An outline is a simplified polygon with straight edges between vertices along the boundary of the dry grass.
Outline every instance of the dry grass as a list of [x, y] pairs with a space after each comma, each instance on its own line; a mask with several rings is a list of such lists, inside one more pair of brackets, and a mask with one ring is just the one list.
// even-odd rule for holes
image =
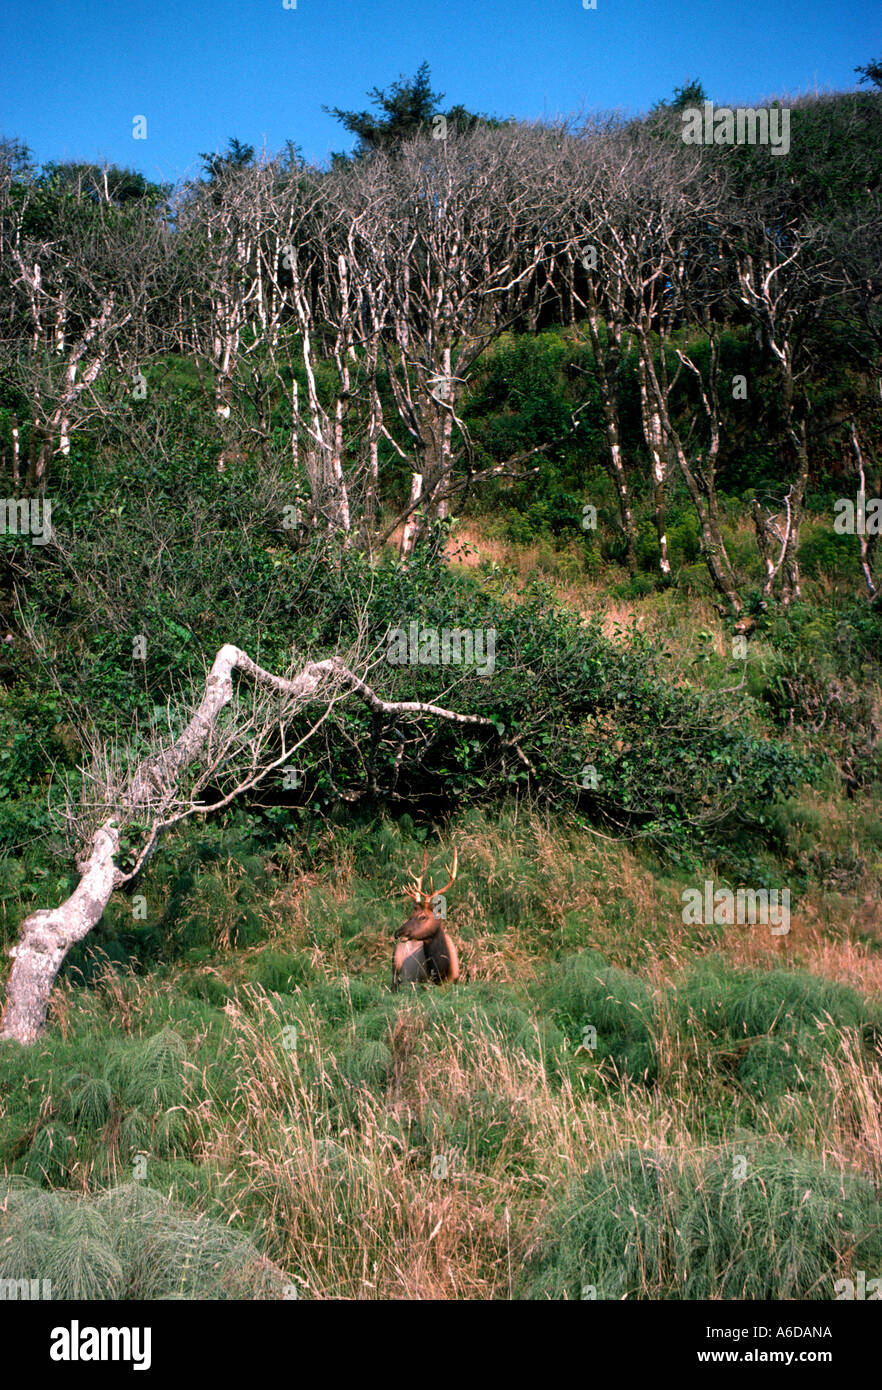
[[[322, 1056], [322, 1105], [299, 1071], [267, 1036], [274, 1005], [262, 999], [255, 1013], [235, 1012], [232, 1020], [241, 1066], [242, 1117], [212, 1152], [236, 1154], [245, 1176], [234, 1195], [236, 1210], [254, 1212], [273, 1256], [289, 1271], [306, 1296], [376, 1299], [509, 1298], [523, 1259], [538, 1237], [546, 1204], [584, 1166], [586, 1153], [594, 1160], [632, 1144], [687, 1143], [685, 1098], [661, 1101], [627, 1084], [613, 1106], [603, 1094], [576, 1093], [570, 1081], [553, 1090], [541, 1061], [504, 1047], [498, 1038], [479, 1036], [465, 1053], [452, 1032], [430, 1039], [417, 1012], [402, 1011], [389, 1040], [393, 1065], [384, 1095], [352, 1084], [334, 1057]], [[463, 1113], [478, 1090], [502, 1096], [508, 1121], [506, 1138], [489, 1163], [471, 1148], [446, 1154], [402, 1140], [409, 1126], [435, 1112]], [[352, 1106], [352, 1123], [334, 1137], [332, 1107], [342, 1099]], [[319, 1052], [318, 1024], [303, 1038], [302, 1047]], [[448, 1159], [447, 1175], [437, 1160]]]
[[[542, 1062], [504, 1044], [491, 1030], [464, 1051], [456, 1034], [443, 1028], [429, 1033], [418, 1010], [403, 1008], [388, 1039], [393, 1065], [381, 1093], [349, 1079], [338, 1060], [322, 1050], [318, 1019], [306, 1028], [297, 1054], [318, 1059], [319, 1084], [274, 1041], [281, 1019], [270, 999], [254, 997], [247, 1010], [233, 1009], [230, 1014], [240, 1077], [236, 1120], [203, 1111], [214, 1162], [236, 1164], [224, 1186], [226, 1201], [260, 1231], [270, 1256], [286, 1269], [304, 1297], [370, 1299], [503, 1299], [512, 1297], [525, 1260], [539, 1246], [549, 1209], [586, 1166], [633, 1147], [691, 1158], [720, 1148], [705, 1128], [706, 1105], [720, 1081], [706, 1059], [696, 1055], [694, 1038], [664, 1016], [659, 1027], [663, 1070], [654, 1089], [625, 1082], [584, 1086], [571, 1078], [553, 1086]], [[826, 1095], [811, 1099], [786, 1123], [769, 1111], [763, 1139], [801, 1146], [833, 1167], [860, 1170], [882, 1182], [882, 1070], [867, 1060], [856, 1038], [845, 1041], [844, 1060], [828, 1063]], [[507, 1124], [503, 1141], [489, 1157], [481, 1152], [478, 1125], [467, 1126], [458, 1152], [431, 1141], [431, 1119], [438, 1113], [469, 1115], [477, 1093], [500, 1096]], [[340, 1128], [338, 1106], [345, 1105], [350, 1123]], [[594, 1067], [586, 1056], [586, 1077]]]

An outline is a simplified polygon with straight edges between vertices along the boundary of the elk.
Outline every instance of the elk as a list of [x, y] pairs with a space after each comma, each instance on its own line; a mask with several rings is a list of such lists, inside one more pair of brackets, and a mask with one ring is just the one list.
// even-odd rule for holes
[[402, 983], [414, 983], [429, 982], [439, 984], [456, 981], [459, 976], [459, 961], [455, 945], [445, 930], [443, 921], [433, 912], [432, 901], [448, 891], [456, 879], [459, 856], [455, 848], [452, 867], [448, 869], [449, 880], [443, 889], [435, 891], [430, 878], [430, 892], [425, 893], [422, 887], [427, 865], [428, 851], [426, 847], [423, 857], [422, 870], [419, 876], [411, 875], [413, 883], [404, 889], [405, 894], [414, 900], [415, 908], [411, 916], [394, 934], [398, 943], [394, 952], [392, 989], [398, 989]]

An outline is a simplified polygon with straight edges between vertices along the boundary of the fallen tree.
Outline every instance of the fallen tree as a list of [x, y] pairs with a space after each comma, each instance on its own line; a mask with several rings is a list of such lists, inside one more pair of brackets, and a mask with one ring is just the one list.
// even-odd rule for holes
[[[105, 771], [91, 777], [104, 785], [91, 811], [98, 809], [98, 824], [84, 838], [85, 852], [76, 864], [81, 876], [73, 893], [58, 907], [33, 911], [21, 925], [17, 942], [9, 952], [14, 962], [7, 982], [0, 1036], [30, 1045], [44, 1032], [52, 986], [70, 949], [98, 924], [113, 892], [133, 879], [151, 855], [162, 833], [186, 817], [219, 810], [240, 794], [256, 786], [311, 739], [341, 697], [356, 696], [378, 716], [411, 718], [430, 717], [493, 731], [529, 767], [526, 756], [513, 740], [502, 738], [493, 719], [466, 715], [426, 702], [384, 700], [338, 657], [307, 663], [292, 676], [278, 676], [257, 665], [243, 650], [226, 643], [218, 652], [208, 674], [202, 698], [180, 735], [139, 763], [115, 785]], [[234, 698], [234, 671], [249, 679], [254, 693], [249, 711], [240, 710], [225, 724], [222, 715]], [[295, 743], [287, 744], [287, 732], [297, 713], [321, 700], [324, 711]], [[200, 800], [200, 794], [233, 769], [232, 786], [214, 801]], [[266, 755], [271, 742], [282, 748], [273, 758]], [[127, 862], [123, 867], [117, 862], [123, 848]]]

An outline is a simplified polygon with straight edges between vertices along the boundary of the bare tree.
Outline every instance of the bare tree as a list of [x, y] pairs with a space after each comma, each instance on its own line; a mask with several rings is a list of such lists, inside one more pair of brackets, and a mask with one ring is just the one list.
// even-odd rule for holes
[[[770, 205], [768, 193], [761, 190], [742, 200], [733, 229], [738, 300], [748, 312], [775, 367], [779, 384], [781, 425], [789, 453], [791, 478], [777, 508], [782, 520], [774, 536], [757, 501], [752, 504], [766, 573], [763, 595], [770, 598], [780, 575], [780, 598], [785, 607], [801, 596], [798, 553], [805, 496], [810, 474], [808, 381], [813, 363], [811, 333], [833, 291], [834, 277], [822, 227], [808, 224], [799, 211]], [[776, 534], [781, 543], [775, 557]]]
[[12, 199], [9, 177], [0, 175], [0, 222], [4, 279], [10, 299], [2, 318], [6, 326], [4, 375], [29, 403], [31, 419], [27, 482], [30, 487], [46, 488], [53, 456], [70, 453], [72, 431], [96, 415], [106, 416], [118, 402], [113, 393], [111, 377], [131, 393], [134, 376], [152, 348], [151, 312], [162, 295], [169, 258], [169, 231], [150, 200], [133, 200], [119, 206], [114, 202], [105, 167], [49, 191], [32, 183]]
[[561, 308], [566, 303], [573, 323], [579, 310], [586, 320], [595, 363], [607, 450], [606, 469], [616, 495], [620, 528], [625, 542], [625, 564], [631, 573], [635, 573], [637, 529], [623, 452], [620, 413], [622, 375], [626, 351], [624, 343], [625, 287], [619, 261], [604, 253], [609, 207], [618, 173], [615, 160], [609, 157], [611, 145], [602, 138], [616, 128], [607, 121], [593, 120], [575, 132], [565, 128], [549, 143], [545, 158], [536, 161], [532, 176], [543, 184], [547, 199], [546, 241], [551, 243], [548, 259], [548, 278], [560, 288]]
[[527, 176], [535, 153], [529, 130], [479, 130], [438, 140], [420, 136], [393, 154], [379, 154], [347, 172], [353, 234], [349, 246], [351, 265], [358, 268], [358, 299], [372, 332], [378, 332], [379, 357], [408, 446], [403, 448], [383, 420], [378, 430], [412, 470], [411, 496], [386, 533], [405, 523], [402, 551], [411, 550], [425, 522], [447, 517], [451, 498], [486, 476], [500, 476], [524, 460], [520, 458], [487, 470], [474, 469], [470, 438], [459, 408], [472, 368], [501, 329], [506, 311], [516, 314], [528, 295], [526, 287], [546, 254], [546, 241], [535, 233], [542, 216], [537, 180]]
[[259, 242], [265, 214], [265, 197], [274, 172], [265, 163], [233, 165], [217, 158], [209, 182], [193, 182], [180, 189], [174, 205], [180, 252], [189, 262], [195, 297], [195, 346], [210, 363], [214, 373], [214, 405], [219, 421], [230, 419], [232, 391], [243, 333], [249, 314], [260, 302]]
[[[595, 138], [597, 156], [607, 168], [603, 215], [597, 228], [608, 324], [624, 324], [636, 343], [643, 429], [649, 454], [661, 571], [669, 574], [665, 522], [665, 495], [670, 462], [676, 462], [698, 516], [704, 558], [715, 587], [735, 614], [742, 610], [736, 582], [722, 537], [716, 486], [716, 466], [720, 440], [719, 400], [717, 390], [718, 352], [712, 351], [710, 380], [704, 385], [694, 362], [671, 347], [673, 333], [702, 293], [705, 274], [700, 268], [714, 243], [722, 196], [719, 188], [705, 176], [700, 159], [680, 145], [657, 137], [651, 130], [630, 128]], [[695, 375], [708, 435], [705, 445], [681, 434], [674, 417], [673, 395], [683, 368]], [[706, 298], [698, 314], [706, 330], [713, 320]], [[676, 356], [680, 362], [672, 375], [668, 363]]]

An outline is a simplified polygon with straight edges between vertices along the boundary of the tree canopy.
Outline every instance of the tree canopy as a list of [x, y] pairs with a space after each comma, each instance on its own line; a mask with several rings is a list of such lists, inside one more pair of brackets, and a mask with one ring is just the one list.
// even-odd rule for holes
[[[348, 132], [359, 137], [354, 156], [361, 157], [383, 151], [396, 150], [403, 142], [436, 127], [445, 130], [452, 126], [456, 134], [470, 130], [481, 124], [495, 128], [507, 122], [481, 114], [472, 113], [463, 104], [456, 104], [444, 112], [440, 106], [445, 94], [431, 91], [430, 65], [425, 60], [410, 80], [402, 73], [388, 90], [374, 87], [368, 94], [380, 114], [365, 110], [358, 111], [326, 106], [322, 109], [340, 121]], [[335, 153], [335, 162], [346, 157]]]

